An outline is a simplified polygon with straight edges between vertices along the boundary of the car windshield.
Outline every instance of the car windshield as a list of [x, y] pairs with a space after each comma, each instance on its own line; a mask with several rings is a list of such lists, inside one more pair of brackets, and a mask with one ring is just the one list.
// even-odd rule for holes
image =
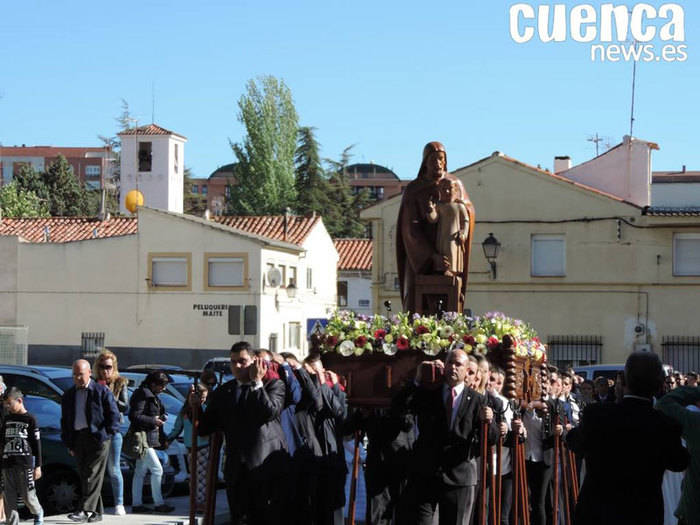
[[45, 429], [60, 429], [61, 407], [58, 403], [50, 399], [36, 396], [25, 396], [24, 399], [25, 406], [30, 414], [35, 417], [40, 428]]

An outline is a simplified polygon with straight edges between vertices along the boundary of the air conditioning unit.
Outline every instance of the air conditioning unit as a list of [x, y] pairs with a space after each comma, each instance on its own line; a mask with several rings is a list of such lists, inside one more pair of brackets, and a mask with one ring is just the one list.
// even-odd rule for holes
[[639, 352], [652, 352], [652, 345], [647, 343], [643, 344], [642, 343], [638, 343], [634, 345], [634, 351]]

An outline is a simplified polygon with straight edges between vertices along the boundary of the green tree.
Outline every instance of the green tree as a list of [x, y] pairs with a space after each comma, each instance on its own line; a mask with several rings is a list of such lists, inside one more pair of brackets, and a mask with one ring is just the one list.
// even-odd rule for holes
[[283, 81], [271, 76], [263, 76], [247, 82], [247, 93], [240, 98], [238, 104], [240, 112], [238, 116], [239, 121], [244, 124], [247, 133], [242, 144], [231, 142], [231, 146], [239, 164], [237, 176], [238, 184], [230, 186], [230, 196], [227, 202], [227, 213], [243, 215], [264, 214], [277, 214], [282, 212], [288, 207], [293, 207], [296, 198], [294, 161], [298, 123], [298, 118], [290, 90]]
[[90, 205], [88, 193], [82, 186], [73, 172], [72, 167], [63, 155], [59, 155], [57, 159], [51, 163], [42, 177], [49, 195], [49, 210], [52, 216], [82, 216], [90, 214]]
[[46, 203], [41, 201], [37, 195], [30, 191], [21, 188], [16, 180], [0, 188], [0, 217], [45, 217], [49, 216], [48, 208]]
[[333, 206], [329, 207], [322, 213], [325, 225], [332, 238], [366, 238], [366, 224], [360, 220], [359, 212], [369, 204], [369, 196], [366, 188], [356, 192], [350, 185], [346, 169], [352, 156], [351, 151], [354, 146], [350, 146], [344, 149], [339, 160], [325, 159], [328, 165], [330, 194], [334, 202]]
[[322, 215], [328, 213], [329, 209], [335, 206], [330, 194], [331, 189], [319, 155], [319, 146], [314, 135], [314, 127], [301, 127], [298, 132], [298, 144], [295, 156], [296, 167], [295, 172], [295, 183], [297, 195], [296, 204], [296, 213], [305, 215], [315, 212]]
[[45, 183], [44, 178], [42, 173], [35, 170], [29, 163], [22, 165], [13, 179], [17, 183], [18, 189], [20, 189], [33, 194], [39, 198], [42, 202], [48, 202], [49, 198], [49, 191]]

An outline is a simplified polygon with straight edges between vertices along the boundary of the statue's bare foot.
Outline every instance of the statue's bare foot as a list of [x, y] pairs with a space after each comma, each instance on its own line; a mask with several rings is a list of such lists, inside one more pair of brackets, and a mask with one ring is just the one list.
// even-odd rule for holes
[[454, 272], [450, 270], [446, 270], [444, 273], [445, 277], [446, 276], [452, 277], [456, 275], [455, 274]]

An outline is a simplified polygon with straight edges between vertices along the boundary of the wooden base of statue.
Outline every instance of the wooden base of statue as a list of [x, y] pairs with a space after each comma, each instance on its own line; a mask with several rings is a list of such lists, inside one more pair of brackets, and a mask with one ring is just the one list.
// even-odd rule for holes
[[542, 380], [541, 376], [543, 363], [535, 360], [529, 356], [517, 356], [512, 345], [505, 343], [489, 352], [489, 360], [500, 367], [505, 371], [505, 379], [502, 394], [509, 399], [516, 399], [526, 403], [533, 400], [540, 400], [542, 393]]
[[417, 275], [415, 283], [415, 301], [416, 313], [423, 315], [435, 315], [443, 311], [450, 312], [457, 312], [461, 313], [463, 311], [462, 278], [458, 276], [449, 276], [436, 274], [434, 275]]
[[[347, 400], [350, 406], [371, 408], [390, 407], [392, 398], [401, 387], [415, 378], [416, 370], [421, 361], [433, 360], [444, 356], [430, 356], [419, 350], [398, 350], [396, 354], [391, 356], [379, 352], [369, 353], [359, 356], [352, 356], [346, 357], [334, 352], [328, 352], [321, 355], [324, 368], [334, 371], [345, 379], [345, 389]], [[440, 378], [434, 378], [437, 382]]]

